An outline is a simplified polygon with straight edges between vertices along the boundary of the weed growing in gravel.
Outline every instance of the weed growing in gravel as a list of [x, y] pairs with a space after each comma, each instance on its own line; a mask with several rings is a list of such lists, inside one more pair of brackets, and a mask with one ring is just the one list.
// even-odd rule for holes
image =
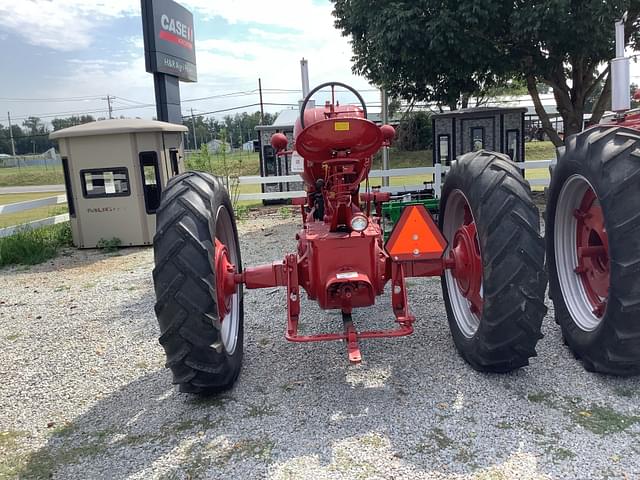
[[274, 406], [265, 404], [261, 406], [255, 405], [250, 406], [246, 414], [250, 417], [255, 417], [270, 416], [275, 415], [276, 411]]
[[106, 253], [112, 253], [117, 252], [122, 243], [121, 239], [117, 238], [118, 237], [114, 237], [110, 239], [106, 239], [102, 238], [97, 242], [96, 247]]
[[17, 334], [12, 334], [5, 336], [5, 339], [12, 342], [16, 340], [20, 337], [20, 334], [15, 333]]
[[438, 428], [433, 428], [428, 436], [432, 440], [433, 440], [439, 449], [443, 450], [449, 447], [454, 444], [454, 441], [449, 437], [446, 434], [442, 429]]
[[37, 229], [32, 229], [26, 228], [18, 230], [14, 235], [0, 239], [0, 266], [15, 265], [33, 265], [38, 264], [55, 257], [61, 249], [72, 245], [72, 239], [70, 226], [67, 222], [61, 224], [49, 226]]
[[244, 439], [237, 442], [224, 449], [218, 458], [218, 463], [223, 464], [228, 464], [232, 459], [239, 460], [246, 460], [251, 458], [267, 462], [271, 461], [272, 451], [275, 445], [274, 442], [267, 438], [260, 438], [256, 439]]
[[614, 389], [614, 391], [617, 396], [628, 398], [633, 398], [637, 393], [637, 391], [630, 387], [618, 387]]
[[288, 219], [293, 217], [293, 213], [290, 207], [284, 206], [283, 206], [278, 209], [278, 213], [281, 219]]
[[541, 403], [548, 407], [561, 411], [571, 418], [573, 422], [594, 433], [601, 435], [616, 433], [626, 430], [636, 424], [640, 423], [640, 416], [636, 415], [628, 415], [620, 413], [607, 406], [601, 406], [593, 404], [586, 406], [582, 398], [578, 397], [566, 397], [552, 398], [551, 394], [547, 393], [528, 394], [528, 399], [532, 402], [537, 403]]
[[246, 205], [238, 204], [234, 207], [234, 212], [236, 219], [236, 220], [241, 221], [246, 220], [248, 216], [250, 208]]

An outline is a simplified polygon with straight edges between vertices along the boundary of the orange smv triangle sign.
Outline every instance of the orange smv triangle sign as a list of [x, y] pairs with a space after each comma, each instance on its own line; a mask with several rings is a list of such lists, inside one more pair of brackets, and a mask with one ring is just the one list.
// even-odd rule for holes
[[395, 226], [389, 239], [386, 243], [386, 250], [393, 260], [402, 261], [415, 261], [441, 258], [447, 246], [447, 242], [435, 224], [432, 218], [422, 204], [408, 206], [404, 209], [398, 222]]

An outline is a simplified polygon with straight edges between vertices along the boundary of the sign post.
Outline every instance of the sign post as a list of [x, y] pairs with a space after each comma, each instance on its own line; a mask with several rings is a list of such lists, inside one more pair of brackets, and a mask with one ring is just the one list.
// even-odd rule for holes
[[179, 81], [196, 82], [197, 78], [193, 14], [173, 0], [141, 0], [146, 71], [154, 75], [154, 81], [157, 115], [158, 120], [179, 124], [182, 123], [180, 100]]

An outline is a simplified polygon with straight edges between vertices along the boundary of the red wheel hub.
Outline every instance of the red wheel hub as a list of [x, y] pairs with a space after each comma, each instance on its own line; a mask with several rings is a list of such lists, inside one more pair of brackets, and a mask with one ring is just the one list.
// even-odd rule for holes
[[226, 246], [216, 238], [215, 243], [214, 265], [216, 280], [216, 298], [219, 316], [221, 323], [231, 310], [232, 306], [232, 298], [236, 291], [236, 284], [235, 279], [236, 269], [235, 265], [230, 262], [228, 256], [228, 250]]
[[483, 300], [481, 295], [482, 283], [482, 263], [478, 241], [476, 225], [471, 214], [469, 207], [465, 204], [464, 224], [456, 231], [451, 249], [446, 264], [447, 267], [452, 269], [452, 273], [460, 290], [463, 295], [470, 303], [470, 309], [474, 314], [478, 315], [482, 312]]
[[578, 264], [575, 271], [580, 277], [588, 299], [596, 316], [602, 317], [606, 306], [610, 281], [610, 268], [608, 239], [601, 206], [593, 190], [588, 188], [579, 207], [574, 213], [577, 220], [576, 235]]

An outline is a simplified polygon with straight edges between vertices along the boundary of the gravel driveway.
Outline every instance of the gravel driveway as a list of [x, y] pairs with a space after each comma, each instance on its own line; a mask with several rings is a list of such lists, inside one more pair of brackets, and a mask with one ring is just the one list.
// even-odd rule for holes
[[[237, 388], [219, 397], [203, 399], [177, 393], [171, 385], [153, 311], [152, 250], [128, 248], [115, 256], [89, 251], [74, 251], [49, 263], [26, 270], [0, 270], [0, 477], [75, 478], [315, 478], [451, 478], [498, 479], [527, 478], [640, 478], [640, 379], [610, 378], [585, 372], [563, 345], [550, 308], [537, 356], [529, 367], [504, 376], [473, 372], [456, 354], [448, 330], [439, 279], [409, 279], [411, 307], [419, 320], [413, 337], [362, 342], [363, 364], [350, 367], [343, 343], [291, 344], [284, 341], [285, 315], [282, 289], [247, 291], [245, 303], [245, 362]], [[281, 259], [285, 251], [293, 251], [296, 222], [271, 215], [240, 224], [244, 263], [250, 265]], [[313, 304], [305, 303], [302, 316], [305, 332], [341, 328], [340, 314], [319, 311]], [[377, 307], [354, 311], [356, 325], [389, 326], [392, 315], [386, 295]]]

